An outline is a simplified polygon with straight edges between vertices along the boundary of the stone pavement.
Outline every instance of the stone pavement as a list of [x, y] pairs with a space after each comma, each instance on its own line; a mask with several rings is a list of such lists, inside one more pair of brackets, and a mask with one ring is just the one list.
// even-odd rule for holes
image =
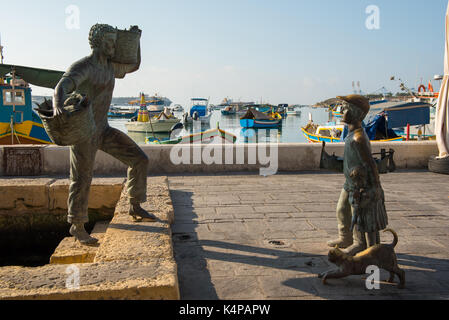
[[[367, 290], [362, 276], [354, 276], [339, 280], [330, 280], [328, 286], [323, 286], [317, 274], [333, 266], [327, 261], [326, 241], [337, 237], [335, 210], [344, 179], [341, 174], [321, 173], [282, 174], [265, 178], [255, 175], [169, 176], [169, 186], [175, 210], [175, 223], [172, 228], [181, 295], [182, 299], [424, 299], [449, 299], [449, 176], [433, 174], [426, 171], [403, 171], [380, 176], [386, 197], [386, 205], [391, 227], [399, 234], [399, 243], [396, 249], [400, 265], [406, 272], [406, 289], [400, 291], [395, 284], [380, 283], [381, 290]], [[383, 242], [392, 243], [392, 234], [382, 234]], [[388, 273], [381, 271], [381, 280], [388, 279]]]

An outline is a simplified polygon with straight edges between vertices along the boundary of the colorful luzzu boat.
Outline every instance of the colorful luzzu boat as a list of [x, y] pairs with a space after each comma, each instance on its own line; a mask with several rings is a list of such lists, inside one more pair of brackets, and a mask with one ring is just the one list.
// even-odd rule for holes
[[42, 121], [36, 112], [32, 109], [32, 102], [31, 89], [27, 83], [20, 79], [10, 77], [0, 78], [0, 145], [27, 144], [53, 144], [44, 128]]
[[[343, 142], [347, 134], [344, 124], [337, 124], [331, 123], [321, 126], [314, 124], [313, 121], [310, 121], [305, 127], [301, 128], [303, 134], [310, 143], [319, 143], [323, 142], [332, 143]], [[398, 135], [392, 129], [388, 129], [388, 133], [387, 137], [380, 139], [376, 138], [377, 134], [375, 133], [378, 131], [385, 132], [385, 118], [380, 115], [375, 118], [364, 127], [365, 131], [372, 142], [393, 142], [404, 141], [403, 137]]]
[[145, 100], [145, 95], [141, 92], [141, 107], [137, 113], [137, 117], [136, 121], [132, 120], [126, 123], [125, 126], [129, 132], [148, 133], [169, 133], [174, 126], [181, 122], [181, 120], [172, 115], [169, 109], [167, 108], [159, 114], [153, 117], [150, 114], [147, 108]]
[[341, 142], [341, 136], [343, 133], [344, 126], [320, 126], [316, 128], [312, 128], [312, 124], [309, 123], [308, 126], [301, 128], [302, 132], [309, 142], [313, 143], [326, 142], [328, 143]]
[[[333, 143], [343, 142], [342, 138], [338, 136], [330, 136], [319, 134], [313, 134], [309, 132], [307, 132], [305, 128], [301, 128], [302, 131], [304, 135], [310, 143], [318, 143], [322, 142]], [[405, 139], [401, 136], [389, 139], [376, 140], [372, 140], [370, 141], [379, 142], [393, 142], [402, 141]], [[335, 128], [323, 126], [321, 127], [320, 128], [320, 134], [323, 131], [338, 130], [342, 135], [343, 131], [344, 130], [340, 130], [340, 128]]]
[[274, 128], [278, 128], [282, 123], [282, 117], [277, 113], [266, 114], [251, 108], [249, 108], [245, 116], [240, 119], [240, 123], [243, 128], [265, 129]]
[[0, 145], [27, 144], [52, 144], [52, 141], [45, 130], [41, 119], [35, 110], [33, 110], [33, 105], [30, 84], [51, 89], [53, 90], [65, 72], [61, 71], [42, 69], [17, 65], [3, 64], [3, 48], [0, 43]]

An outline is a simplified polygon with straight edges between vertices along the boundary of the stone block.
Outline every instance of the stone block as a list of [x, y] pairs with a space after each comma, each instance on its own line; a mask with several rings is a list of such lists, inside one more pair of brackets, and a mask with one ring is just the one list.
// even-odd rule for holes
[[[98, 246], [86, 246], [82, 245], [72, 237], [66, 237], [58, 246], [53, 254], [50, 259], [50, 264], [70, 264], [89, 263], [93, 263], [98, 250]], [[98, 222], [95, 226], [91, 234], [93, 237], [98, 239], [100, 244], [103, 239], [107, 229], [109, 225], [109, 222]]]
[[3, 178], [0, 181], [0, 209], [5, 209], [9, 210], [11, 209], [38, 208], [48, 208], [48, 185], [54, 181], [54, 179], [46, 178], [21, 178], [19, 179]]
[[[125, 179], [123, 178], [94, 178], [91, 185], [89, 197], [89, 209], [101, 209], [103, 208], [114, 209], [119, 199], [124, 185]], [[68, 209], [67, 203], [70, 181], [69, 179], [61, 179], [56, 181], [49, 186], [49, 207], [51, 210], [60, 209]]]
[[[0, 268], [0, 300], [174, 300], [179, 299], [179, 292], [176, 263], [172, 261], [155, 259], [147, 262], [137, 261], [114, 261], [103, 263], [68, 265], [49, 265], [37, 268], [28, 268], [16, 267]], [[74, 270], [79, 271], [79, 288], [75, 281], [69, 282], [73, 287], [67, 287], [68, 274], [75, 275]]]

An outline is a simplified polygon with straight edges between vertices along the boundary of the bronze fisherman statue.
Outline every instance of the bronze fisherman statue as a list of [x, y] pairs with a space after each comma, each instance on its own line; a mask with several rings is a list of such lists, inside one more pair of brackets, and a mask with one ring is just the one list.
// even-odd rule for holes
[[359, 95], [350, 95], [345, 97], [337, 97], [346, 102], [343, 108], [343, 122], [348, 125], [349, 133], [345, 140], [345, 148], [343, 166], [343, 170], [346, 180], [337, 207], [337, 215], [339, 239], [327, 242], [330, 247], [340, 247], [346, 254], [355, 255], [369, 247], [380, 243], [379, 231], [385, 229], [389, 223], [384, 202], [384, 193], [381, 185], [377, 166], [372, 156], [370, 141], [362, 126], [362, 122], [370, 110], [369, 100]]
[[146, 193], [148, 158], [138, 145], [124, 133], [109, 126], [107, 116], [112, 99], [115, 82], [115, 78], [124, 78], [127, 73], [132, 73], [140, 68], [140, 44], [138, 51], [138, 62], [134, 64], [122, 64], [111, 61], [116, 51], [117, 30], [111, 26], [102, 24], [95, 24], [90, 31], [89, 40], [92, 51], [90, 55], [74, 63], [64, 75], [56, 87], [53, 100], [54, 116], [57, 117], [67, 112], [64, 108], [64, 103], [69, 95], [74, 92], [81, 94], [87, 98], [92, 109], [95, 125], [95, 131], [90, 140], [70, 146], [70, 187], [68, 201], [68, 221], [71, 225], [70, 233], [83, 244], [90, 245], [95, 244], [98, 240], [92, 237], [86, 232], [84, 224], [88, 222], [88, 198], [93, 172], [94, 163], [97, 150], [101, 150], [113, 156], [129, 166], [127, 187], [130, 204], [129, 214], [138, 220], [155, 220], [154, 216], [143, 209], [140, 204], [146, 202]]

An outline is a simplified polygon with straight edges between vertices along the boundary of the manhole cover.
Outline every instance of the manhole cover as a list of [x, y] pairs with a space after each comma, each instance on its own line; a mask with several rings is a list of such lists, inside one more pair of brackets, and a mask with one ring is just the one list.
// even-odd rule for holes
[[282, 241], [278, 241], [272, 240], [274, 241], [269, 241], [269, 244], [275, 246], [284, 246], [285, 244], [286, 243]]
[[286, 248], [290, 247], [290, 243], [284, 240], [266, 240], [265, 242], [268, 246], [278, 248]]

